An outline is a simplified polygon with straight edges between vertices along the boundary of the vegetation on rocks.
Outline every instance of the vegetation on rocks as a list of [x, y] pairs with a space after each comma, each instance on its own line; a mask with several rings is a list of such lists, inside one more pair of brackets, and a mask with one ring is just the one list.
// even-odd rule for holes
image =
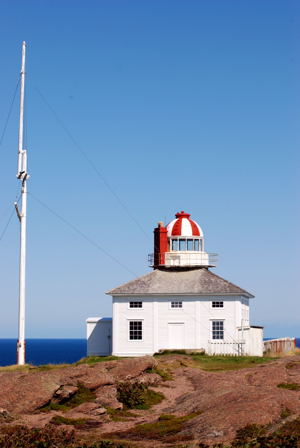
[[183, 365], [191, 367], [197, 367], [206, 371], [216, 371], [237, 370], [252, 367], [272, 361], [276, 360], [277, 358], [269, 356], [262, 357], [252, 356], [234, 356], [226, 355], [222, 356], [214, 355], [213, 356], [207, 355], [203, 352], [195, 352], [187, 350], [164, 350], [154, 355], [157, 359], [171, 358], [175, 355], [184, 355], [184, 358], [182, 359], [181, 366]]
[[292, 412], [290, 411], [291, 410], [285, 407], [286, 408], [282, 409], [280, 416], [283, 420], [284, 419], [290, 416], [291, 414], [292, 416]]
[[126, 409], [115, 409], [108, 407], [107, 409], [107, 413], [112, 421], [120, 422], [121, 421], [127, 421], [131, 420], [136, 417], [137, 417], [137, 414], [134, 414], [133, 412]]
[[201, 368], [202, 370], [209, 371], [216, 371], [237, 370], [245, 368], [253, 367], [270, 361], [274, 361], [274, 358], [268, 357], [242, 356], [209, 356], [205, 355], [193, 354], [191, 356], [197, 367]]
[[151, 374], [155, 374], [159, 375], [162, 379], [164, 381], [169, 381], [173, 380], [173, 376], [171, 374], [169, 370], [163, 369], [156, 366], [152, 368], [146, 370], [146, 372]]
[[[131, 359], [115, 359], [104, 357], [92, 357], [69, 366], [52, 365], [36, 367], [26, 366], [22, 369], [1, 371], [0, 416], [0, 448], [141, 448], [147, 446], [178, 448], [267, 448], [300, 448], [300, 403], [296, 391], [300, 391], [300, 356], [287, 357], [278, 359], [270, 358], [211, 356], [191, 352], [182, 354], [161, 354], [154, 359], [150, 357]], [[41, 412], [59, 410], [46, 415]], [[193, 411], [199, 409], [203, 410], [203, 414]], [[156, 391], [164, 390], [165, 396]], [[243, 371], [245, 367], [254, 369]], [[40, 407], [49, 400], [47, 406]], [[261, 427], [266, 421], [271, 423]], [[73, 412], [63, 413], [74, 408]], [[162, 402], [159, 406], [150, 407]]]
[[63, 424], [66, 425], [71, 425], [77, 427], [79, 427], [87, 424], [88, 420], [89, 419], [84, 418], [80, 418], [76, 419], [72, 418], [68, 418], [60, 415], [56, 415], [51, 419], [50, 423], [52, 424], [59, 425]]
[[183, 416], [179, 417], [172, 415], [164, 414], [160, 416], [157, 422], [151, 423], [146, 423], [135, 426], [134, 428], [128, 431], [126, 436], [133, 437], [144, 438], [158, 440], [165, 439], [165, 438], [176, 434], [182, 430], [184, 425], [187, 421], [193, 419], [202, 412], [200, 411]]
[[300, 384], [294, 383], [281, 383], [276, 386], [279, 388], [286, 389], [296, 391], [300, 391]]
[[29, 428], [25, 426], [17, 425], [19, 426], [9, 426], [1, 427], [0, 438], [0, 447], [3, 448], [129, 448], [133, 448], [132, 444], [125, 443], [118, 443], [108, 440], [102, 440], [90, 442], [77, 440], [74, 431], [68, 431], [53, 427], [53, 425], [47, 425], [43, 428]]
[[110, 437], [114, 437], [137, 440], [141, 440], [145, 439], [152, 440], [158, 440], [166, 442], [171, 441], [169, 437], [175, 436], [183, 429], [184, 425], [187, 421], [197, 417], [197, 415], [201, 414], [201, 411], [178, 417], [174, 415], [166, 414], [161, 415], [157, 421], [152, 423], [144, 423], [136, 426], [128, 430], [120, 433], [113, 433], [109, 434]]
[[49, 425], [41, 429], [35, 428], [29, 428], [21, 425], [19, 426], [6, 426], [1, 428], [0, 439], [0, 444], [1, 448], [62, 448], [74, 446], [75, 440], [74, 432], [70, 431], [58, 430]]
[[78, 406], [83, 403], [93, 401], [96, 397], [95, 393], [81, 384], [82, 383], [78, 383], [78, 390], [74, 395], [69, 398], [65, 399], [58, 403], [52, 400], [46, 405], [40, 408], [39, 411], [46, 412], [52, 410], [67, 411], [73, 408]]
[[118, 401], [122, 403], [128, 409], [149, 409], [153, 405], [160, 403], [164, 399], [164, 395], [151, 389], [145, 384], [141, 383], [137, 381], [133, 382], [126, 381], [118, 383], [117, 388], [117, 397]]
[[114, 356], [90, 356], [83, 358], [74, 364], [76, 365], [87, 364], [89, 364], [90, 365], [99, 363], [100, 362], [104, 362], [118, 360], [121, 358]]

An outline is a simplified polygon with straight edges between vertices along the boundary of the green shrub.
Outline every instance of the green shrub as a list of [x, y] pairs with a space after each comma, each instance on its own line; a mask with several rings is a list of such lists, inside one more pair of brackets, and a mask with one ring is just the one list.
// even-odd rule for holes
[[151, 406], [160, 402], [164, 399], [164, 395], [160, 393], [148, 388], [148, 386], [142, 383], [136, 381], [136, 382], [125, 381], [118, 383], [117, 388], [117, 398], [126, 408], [131, 409], [149, 409]]
[[0, 447], [3, 448], [64, 448], [74, 446], [75, 439], [74, 438], [74, 432], [71, 432], [53, 428], [53, 426], [48, 425], [41, 429], [34, 428], [30, 428], [23, 426], [7, 426], [1, 428], [0, 439]]
[[290, 390], [299, 391], [300, 389], [300, 385], [296, 383], [281, 383], [276, 386], [279, 388], [281, 388]]
[[236, 433], [236, 439], [239, 441], [246, 442], [250, 440], [259, 436], [262, 436], [266, 431], [264, 427], [260, 425], [254, 424], [249, 424], [244, 427], [239, 429]]
[[145, 403], [145, 392], [147, 389], [147, 385], [137, 382], [132, 382], [126, 381], [124, 382], [120, 382], [117, 386], [117, 399], [122, 403], [129, 409], [132, 409]]

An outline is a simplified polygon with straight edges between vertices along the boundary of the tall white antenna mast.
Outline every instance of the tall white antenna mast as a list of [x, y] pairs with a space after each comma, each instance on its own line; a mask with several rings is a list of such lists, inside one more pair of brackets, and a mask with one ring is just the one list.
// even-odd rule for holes
[[21, 82], [20, 87], [20, 115], [19, 128], [18, 151], [18, 168], [17, 177], [21, 182], [21, 211], [19, 211], [18, 205], [16, 202], [15, 205], [16, 210], [20, 223], [20, 250], [19, 273], [19, 323], [17, 349], [17, 363], [21, 365], [25, 364], [25, 285], [26, 249], [26, 224], [27, 202], [27, 181], [28, 177], [27, 168], [27, 151], [23, 148], [24, 124], [24, 104], [25, 82], [25, 66], [26, 44], [23, 40], [22, 47]]

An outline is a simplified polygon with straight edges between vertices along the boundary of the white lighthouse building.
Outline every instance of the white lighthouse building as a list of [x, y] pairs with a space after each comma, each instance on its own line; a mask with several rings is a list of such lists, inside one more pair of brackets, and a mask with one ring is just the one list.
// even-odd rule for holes
[[243, 289], [213, 273], [210, 269], [215, 266], [216, 256], [206, 252], [203, 232], [198, 223], [192, 220], [189, 214], [182, 211], [176, 214], [174, 219], [165, 227], [161, 221], [154, 230], [154, 253], [148, 257], [153, 268], [152, 272], [106, 292], [113, 297], [113, 318], [87, 318], [88, 355], [97, 355], [136, 356], [151, 355], [161, 350], [171, 349], [203, 350], [209, 354], [254, 355], [263, 356], [263, 328], [250, 326], [249, 317], [249, 302], [254, 296]]

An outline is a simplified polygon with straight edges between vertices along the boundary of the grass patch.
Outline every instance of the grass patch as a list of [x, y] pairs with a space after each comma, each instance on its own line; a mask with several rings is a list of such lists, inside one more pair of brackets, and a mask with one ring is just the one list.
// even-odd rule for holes
[[182, 430], [186, 422], [194, 418], [203, 412], [199, 411], [180, 417], [172, 416], [174, 415], [164, 414], [160, 416], [157, 422], [151, 423], [147, 423], [138, 425], [134, 428], [128, 431], [128, 435], [140, 438], [155, 439], [162, 439], [174, 435]]
[[24, 364], [26, 365], [12, 365], [0, 367], [0, 372], [4, 372], [9, 371], [9, 372], [16, 371], [26, 371], [32, 368], [32, 366], [28, 364]]
[[153, 374], [157, 374], [161, 377], [163, 381], [169, 381], [173, 380], [173, 377], [169, 371], [167, 370], [156, 367], [152, 367], [154, 368], [149, 368], [145, 371], [148, 373]]
[[245, 368], [254, 367], [274, 360], [275, 358], [266, 357], [244, 356], [212, 356], [204, 355], [194, 354], [190, 356], [194, 362], [196, 366], [206, 371], [218, 371], [237, 370]]
[[53, 370], [63, 368], [69, 367], [72, 365], [70, 364], [47, 364], [38, 366], [34, 366], [30, 364], [27, 364], [23, 365], [12, 365], [8, 366], [0, 367], [0, 372], [4, 372], [23, 371], [29, 371], [36, 372]]
[[161, 402], [165, 397], [162, 393], [154, 391], [154, 390], [147, 388], [147, 389], [144, 394], [144, 403], [137, 405], [136, 409], [143, 409], [145, 410], [151, 408], [152, 406], [157, 404]]
[[59, 403], [51, 400], [49, 403], [41, 407], [38, 411], [47, 412], [53, 410], [63, 411], [64, 412], [78, 406], [83, 403], [92, 401], [96, 398], [96, 394], [89, 389], [84, 386], [80, 383], [78, 383], [78, 389], [76, 393], [71, 397]]
[[262, 436], [265, 435], [266, 431], [265, 427], [261, 425], [254, 424], [250, 424], [236, 431], [236, 440], [243, 443], [250, 442], [248, 441]]
[[66, 368], [71, 366], [71, 364], [65, 364], [61, 363], [63, 364], [48, 364], [37, 366], [31, 366], [31, 369], [35, 371], [46, 371], [58, 369], [62, 368]]
[[90, 364], [88, 365], [94, 364], [98, 364], [96, 363], [102, 362], [118, 360], [120, 359], [120, 357], [112, 356], [90, 356], [83, 358], [74, 364], [76, 365], [85, 364]]
[[123, 381], [125, 382], [120, 382], [117, 386], [117, 399], [128, 409], [148, 409], [152, 406], [161, 402], [165, 398], [163, 394], [148, 388], [149, 387], [145, 384], [137, 382]]
[[80, 383], [78, 385], [78, 390], [71, 398], [66, 401], [67, 405], [72, 408], [77, 406], [83, 403], [88, 402], [95, 400], [96, 396], [96, 394], [89, 389], [84, 386]]
[[[68, 425], [72, 426], [76, 429], [87, 430], [92, 429], [99, 426], [101, 424], [97, 421], [86, 418], [68, 418], [63, 416], [57, 415], [50, 420], [50, 424], [55, 425]], [[88, 447], [83, 445], [81, 448], [86, 448]]]
[[279, 388], [286, 389], [296, 391], [300, 391], [300, 385], [296, 383], [281, 383], [276, 386]]
[[280, 416], [283, 420], [284, 419], [290, 416], [291, 414], [292, 416], [292, 412], [289, 410], [291, 409], [285, 408], [283, 409], [282, 410]]
[[52, 370], [69, 367], [73, 365], [87, 364], [91, 365], [96, 364], [100, 362], [112, 361], [121, 359], [120, 357], [112, 356], [91, 356], [83, 358], [74, 364], [64, 364], [66, 363], [58, 364], [48, 364], [36, 366], [30, 364], [20, 365], [13, 365], [0, 367], [0, 372], [11, 371], [28, 371], [26, 370], [35, 371], [47, 371]]
[[110, 417], [112, 421], [120, 422], [121, 421], [128, 421], [138, 416], [138, 415], [126, 409], [121, 409], [123, 410], [117, 409], [119, 410], [111, 408], [108, 407], [107, 409], [107, 413]]
[[67, 425], [71, 425], [77, 427], [86, 425], [86, 424], [88, 420], [84, 418], [80, 418], [76, 419], [72, 418], [67, 418], [59, 415], [55, 415], [51, 420], [50, 423], [57, 425], [61, 425], [62, 424]]
[[51, 402], [47, 404], [38, 409], [38, 412], [47, 412], [52, 411], [52, 410], [65, 412], [70, 410], [71, 409], [69, 406], [62, 404], [57, 403], [50, 401]]
[[197, 352], [182, 350], [164, 350], [164, 351], [154, 354], [155, 357], [166, 358], [170, 355], [185, 355], [182, 359], [178, 358], [178, 362], [183, 366], [197, 367], [207, 371], [216, 371], [237, 370], [252, 367], [270, 362], [275, 360], [278, 358], [266, 356], [262, 357], [252, 356], [232, 356], [226, 355], [222, 356], [214, 355], [206, 355], [202, 352]]

